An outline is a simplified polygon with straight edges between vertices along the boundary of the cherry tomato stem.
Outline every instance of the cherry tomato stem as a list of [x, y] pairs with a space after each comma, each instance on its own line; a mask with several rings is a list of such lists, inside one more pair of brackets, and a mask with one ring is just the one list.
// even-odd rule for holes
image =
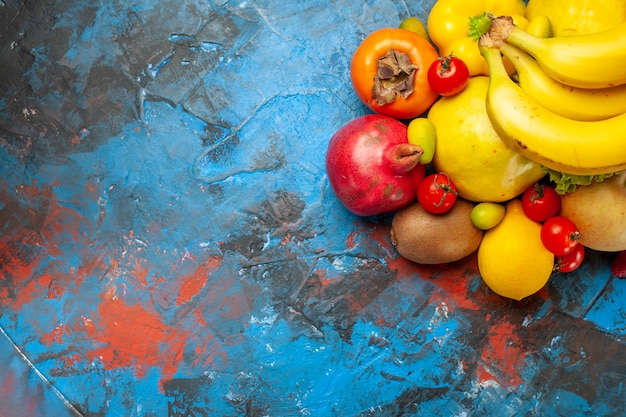
[[573, 251], [579, 243], [580, 237], [580, 233], [573, 222], [565, 217], [561, 216], [554, 216], [549, 219], [542, 225], [541, 232], [541, 240], [545, 247], [556, 256], [563, 256]]
[[562, 256], [556, 258], [556, 262], [554, 270], [558, 272], [565, 272], [563, 273], [571, 272], [579, 268], [584, 260], [585, 252], [584, 246], [579, 244], [570, 252]]
[[447, 174], [443, 173], [436, 173], [428, 176], [421, 182], [418, 188], [417, 195], [418, 201], [426, 211], [432, 214], [442, 214], [450, 210], [456, 202], [458, 194], [456, 187], [452, 182]]
[[536, 183], [525, 191], [522, 196], [522, 208], [527, 217], [538, 222], [544, 222], [550, 218], [555, 216], [559, 211], [561, 206], [561, 200], [559, 195], [553, 187], [540, 183]]

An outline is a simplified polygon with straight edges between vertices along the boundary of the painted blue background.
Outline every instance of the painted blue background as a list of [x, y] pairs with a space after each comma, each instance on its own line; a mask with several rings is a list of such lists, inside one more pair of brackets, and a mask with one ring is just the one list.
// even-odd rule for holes
[[[554, 275], [545, 290], [519, 304], [493, 295], [480, 281], [473, 256], [445, 267], [422, 267], [399, 259], [388, 240], [388, 218], [361, 219], [348, 213], [336, 200], [325, 177], [324, 160], [327, 141], [342, 124], [367, 112], [350, 87], [348, 70], [351, 54], [366, 34], [415, 14], [424, 20], [433, 2], [373, 1], [136, 1], [76, 2], [68, 0], [23, 2], [4, 0], [1, 14], [0, 97], [0, 324], [6, 333], [0, 349], [5, 366], [0, 371], [0, 415], [33, 415], [138, 416], [483, 416], [616, 416], [625, 408], [626, 348], [626, 282], [610, 276], [610, 254], [590, 253], [583, 269], [570, 275]], [[64, 398], [71, 410], [14, 350], [9, 338]]]

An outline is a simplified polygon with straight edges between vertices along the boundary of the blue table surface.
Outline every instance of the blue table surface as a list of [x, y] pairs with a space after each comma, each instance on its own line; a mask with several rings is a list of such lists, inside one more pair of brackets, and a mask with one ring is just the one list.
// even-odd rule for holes
[[367, 34], [413, 15], [425, 19], [434, 1], [365, 0], [246, 1], [242, 0], [33, 1], [3, 0], [0, 9], [0, 355], [0, 416], [483, 416], [621, 416], [626, 408], [626, 282], [610, 275], [611, 254], [590, 251], [582, 269], [570, 274], [554, 274], [544, 289], [519, 303], [493, 295], [478, 276], [475, 255], [448, 265], [420, 266], [399, 258], [388, 238], [389, 217], [359, 218], [346, 211], [331, 192], [325, 173], [325, 151], [329, 138], [344, 123], [367, 112], [350, 87], [348, 70], [352, 52]]

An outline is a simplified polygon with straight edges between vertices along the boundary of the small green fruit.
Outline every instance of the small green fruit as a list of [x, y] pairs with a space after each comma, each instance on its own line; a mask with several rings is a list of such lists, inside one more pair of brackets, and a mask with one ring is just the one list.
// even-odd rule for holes
[[419, 159], [419, 163], [423, 165], [429, 164], [433, 159], [436, 147], [436, 131], [434, 125], [429, 119], [420, 117], [414, 119], [409, 123], [407, 131], [408, 141], [411, 144], [420, 146], [422, 148], [423, 152]]
[[428, 40], [429, 38], [426, 29], [424, 25], [418, 18], [411, 16], [401, 22], [399, 28], [411, 31], [419, 35]]
[[474, 226], [482, 230], [488, 230], [498, 225], [505, 215], [505, 207], [501, 204], [490, 202], [481, 202], [474, 207], [469, 215]]

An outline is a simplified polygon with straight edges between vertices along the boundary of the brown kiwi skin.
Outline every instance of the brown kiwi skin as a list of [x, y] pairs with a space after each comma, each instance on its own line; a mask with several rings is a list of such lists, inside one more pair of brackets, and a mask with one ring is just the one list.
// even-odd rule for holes
[[401, 256], [413, 262], [421, 264], [439, 264], [453, 262], [468, 256], [477, 250], [482, 240], [484, 232], [473, 225], [471, 221], [470, 214], [474, 204], [459, 198], [451, 210], [443, 214], [432, 214], [423, 209], [421, 205], [416, 202], [396, 212], [393, 218], [390, 233], [391, 242]]

